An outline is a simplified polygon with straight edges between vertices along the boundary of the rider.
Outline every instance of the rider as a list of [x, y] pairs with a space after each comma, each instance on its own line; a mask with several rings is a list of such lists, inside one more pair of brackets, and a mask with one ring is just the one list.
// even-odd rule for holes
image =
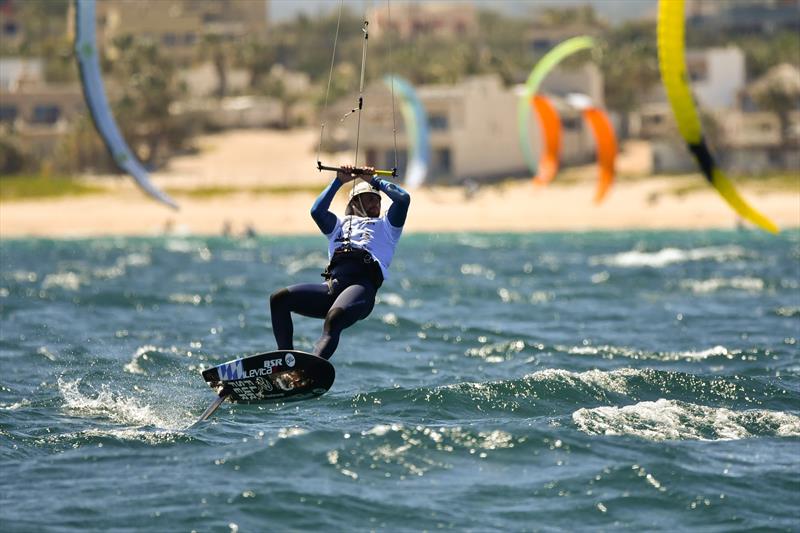
[[[323, 274], [325, 282], [292, 285], [278, 290], [270, 296], [272, 326], [279, 350], [293, 350], [293, 327], [291, 312], [324, 320], [322, 335], [315, 345], [314, 354], [329, 360], [336, 349], [342, 331], [371, 314], [377, 291], [388, 275], [388, 269], [404, 226], [410, 201], [410, 195], [396, 184], [377, 178], [372, 167], [359, 167], [345, 166], [340, 169], [334, 179], [316, 200], [311, 210], [311, 216], [321, 231], [329, 240], [328, 253], [330, 262]], [[353, 187], [343, 220], [328, 209], [334, 197], [341, 186], [358, 178], [362, 180]], [[393, 201], [385, 215], [381, 216], [381, 191]]]

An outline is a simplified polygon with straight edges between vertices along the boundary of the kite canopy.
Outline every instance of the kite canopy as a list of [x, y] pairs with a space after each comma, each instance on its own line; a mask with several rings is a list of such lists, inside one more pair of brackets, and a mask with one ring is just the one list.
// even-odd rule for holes
[[549, 99], [542, 95], [532, 95], [531, 102], [537, 114], [544, 142], [538, 171], [534, 178], [534, 183], [538, 185], [546, 185], [556, 177], [559, 167], [562, 133], [562, 124], [557, 111]]
[[[566, 101], [573, 107], [581, 111], [583, 118], [591, 129], [595, 140], [598, 166], [598, 182], [595, 202], [600, 204], [614, 180], [617, 149], [616, 137], [609, 118], [603, 110], [595, 106], [588, 96], [580, 94], [569, 94]], [[543, 137], [542, 157], [534, 181], [536, 185], [546, 185], [555, 178], [559, 168], [562, 137], [562, 125], [557, 111], [550, 101], [542, 95], [536, 95], [531, 98], [532, 105], [536, 111]]]
[[660, 0], [658, 12], [658, 44], [659, 66], [663, 83], [681, 135], [684, 139], [709, 183], [714, 186], [726, 202], [742, 217], [768, 232], [778, 233], [779, 229], [772, 221], [749, 205], [738, 193], [733, 185], [718, 167], [704, 139], [701, 125], [688, 82], [689, 78], [686, 71], [684, 40], [685, 33], [684, 0]]
[[583, 118], [590, 126], [593, 132], [596, 145], [598, 172], [598, 182], [594, 202], [601, 203], [613, 182], [615, 174], [615, 162], [617, 151], [617, 142], [613, 127], [606, 113], [601, 109], [594, 107], [588, 107], [582, 110]]
[[580, 36], [563, 41], [552, 49], [539, 60], [531, 72], [526, 82], [523, 92], [518, 101], [518, 108], [517, 117], [521, 150], [532, 176], [537, 174], [537, 161], [531, 150], [530, 129], [530, 117], [529, 106], [533, 103], [529, 100], [537, 93], [541, 83], [552, 70], [556, 66], [567, 57], [582, 50], [589, 49], [595, 47], [595, 41], [589, 36]]
[[153, 185], [146, 170], [135, 156], [125, 141], [112, 115], [103, 84], [96, 45], [95, 28], [95, 0], [75, 0], [76, 12], [76, 28], [75, 49], [78, 61], [84, 97], [95, 126], [117, 166], [134, 178], [137, 184], [150, 196], [168, 206], [177, 209], [177, 204], [167, 195]]
[[426, 111], [413, 86], [406, 80], [395, 75], [388, 75], [384, 77], [384, 81], [394, 93], [395, 89], [401, 101], [401, 112], [404, 120], [409, 150], [409, 162], [406, 170], [405, 181], [406, 185], [411, 188], [421, 185], [425, 180], [429, 168], [430, 154], [428, 119]]

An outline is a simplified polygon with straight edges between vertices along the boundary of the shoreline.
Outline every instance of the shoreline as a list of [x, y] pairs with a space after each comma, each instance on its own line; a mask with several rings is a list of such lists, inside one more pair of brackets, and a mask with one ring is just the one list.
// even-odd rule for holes
[[[315, 235], [320, 234], [309, 213], [314, 200], [334, 176], [315, 171], [317, 131], [306, 129], [284, 132], [268, 130], [235, 130], [198, 137], [198, 153], [173, 157], [167, 168], [151, 175], [154, 185], [173, 194], [182, 208], [176, 212], [147, 197], [128, 177], [88, 176], [80, 180], [106, 190], [96, 194], [24, 200], [0, 201], [0, 239], [32, 237], [69, 238], [74, 237], [182, 235], [242, 235], [249, 229], [260, 235]], [[425, 186], [410, 191], [412, 200], [405, 231], [409, 233], [478, 232], [482, 233], [614, 230], [681, 230], [732, 229], [741, 225], [735, 213], [699, 173], [677, 176], [652, 176], [650, 146], [644, 141], [629, 141], [617, 157], [617, 178], [602, 205], [594, 204], [596, 172], [594, 165], [567, 168], [547, 187], [535, 187], [528, 178], [481, 186], [472, 192], [457, 186]], [[737, 186], [743, 198], [782, 228], [800, 228], [800, 181], [777, 187], [755, 180]], [[347, 187], [343, 187], [334, 200], [331, 210], [342, 215], [347, 197]], [[332, 155], [331, 160], [346, 160], [351, 154]]]
[[[735, 229], [741, 225], [733, 211], [711, 187], [682, 195], [671, 192], [682, 178], [690, 183], [699, 177], [622, 180], [613, 187], [603, 205], [593, 204], [594, 183], [582, 181], [538, 189], [527, 181], [485, 186], [468, 198], [463, 189], [438, 187], [411, 190], [412, 202], [406, 227], [407, 233], [447, 233], [468, 232], [495, 233], [639, 230], [682, 230]], [[131, 184], [119, 183], [114, 193], [52, 199], [0, 202], [0, 239], [33, 237], [70, 238], [114, 236], [201, 235], [244, 235], [248, 229], [259, 235], [315, 235], [320, 233], [308, 213], [317, 195], [306, 193], [262, 194], [235, 193], [205, 199], [177, 196], [182, 209], [173, 211], [148, 198]], [[770, 217], [783, 229], [800, 228], [800, 195], [792, 192], [754, 192], [742, 187], [741, 194], [755, 207]], [[347, 193], [340, 190], [331, 208], [335, 213], [343, 214]]]

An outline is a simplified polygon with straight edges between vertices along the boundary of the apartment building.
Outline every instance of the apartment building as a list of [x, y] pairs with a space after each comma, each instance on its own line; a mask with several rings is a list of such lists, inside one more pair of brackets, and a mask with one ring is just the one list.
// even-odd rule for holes
[[[36, 82], [17, 82], [8, 89], [0, 87], [0, 132], [12, 134], [23, 142], [34, 156], [45, 156], [52, 153], [59, 139], [68, 129], [69, 123], [86, 111], [80, 85], [74, 84], [47, 84]], [[2, 70], [5, 59], [0, 59], [0, 70]]]
[[[417, 87], [417, 94], [427, 112], [431, 158], [427, 181], [435, 183], [461, 183], [469, 180], [482, 181], [529, 175], [518, 140], [517, 109], [521, 87], [505, 87], [498, 76], [488, 75], [469, 78], [455, 85], [434, 85]], [[388, 169], [395, 166], [391, 91], [384, 83], [373, 83], [365, 91], [365, 109], [362, 117], [359, 153], [367, 164]], [[594, 156], [594, 143], [578, 111], [570, 108], [557, 94], [552, 97], [561, 115], [563, 129], [562, 162], [567, 165], [589, 162]], [[335, 104], [324, 119], [338, 149], [353, 149], [355, 145], [355, 119], [339, 120], [354, 104], [349, 98]], [[402, 177], [407, 161], [409, 143], [401, 113], [396, 105], [398, 168]], [[541, 140], [536, 119], [531, 117], [531, 138], [533, 153], [538, 156]], [[552, 86], [572, 87], [579, 82], [573, 73], [560, 81], [553, 81]], [[581, 86], [585, 88], [594, 85], [584, 78]]]
[[[269, 24], [269, 0], [106, 0], [97, 3], [96, 13], [97, 21], [97, 39], [99, 48], [113, 50], [113, 42], [118, 36], [128, 35], [149, 38], [163, 46], [168, 54], [180, 62], [187, 63], [197, 56], [201, 42], [206, 35], [218, 35], [224, 40], [235, 40], [247, 35], [265, 35]], [[74, 22], [70, 16], [70, 31], [74, 31]]]
[[391, 14], [386, 4], [372, 9], [368, 15], [371, 30], [376, 36], [386, 32], [394, 38], [408, 40], [423, 36], [432, 36], [446, 38], [457, 38], [476, 34], [479, 30], [477, 9], [472, 3], [464, 2], [431, 2], [411, 4], [407, 2], [391, 6]]

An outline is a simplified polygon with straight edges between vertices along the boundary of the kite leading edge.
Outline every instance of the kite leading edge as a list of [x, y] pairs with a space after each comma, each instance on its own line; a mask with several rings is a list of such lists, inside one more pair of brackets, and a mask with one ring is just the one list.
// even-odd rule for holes
[[75, 0], [76, 14], [76, 28], [75, 49], [79, 67], [82, 87], [85, 100], [95, 126], [118, 167], [133, 177], [136, 182], [149, 196], [174, 209], [179, 207], [170, 197], [156, 187], [150, 180], [148, 172], [134, 155], [124, 139], [114, 119], [106, 96], [101, 74], [95, 36], [95, 0]]
[[738, 193], [732, 183], [717, 166], [703, 136], [701, 123], [693, 100], [686, 70], [684, 36], [685, 32], [684, 7], [684, 0], [660, 0], [658, 14], [658, 52], [661, 77], [680, 132], [697, 162], [704, 176], [734, 210], [743, 218], [768, 232], [778, 233], [779, 229], [770, 219], [749, 205]]

